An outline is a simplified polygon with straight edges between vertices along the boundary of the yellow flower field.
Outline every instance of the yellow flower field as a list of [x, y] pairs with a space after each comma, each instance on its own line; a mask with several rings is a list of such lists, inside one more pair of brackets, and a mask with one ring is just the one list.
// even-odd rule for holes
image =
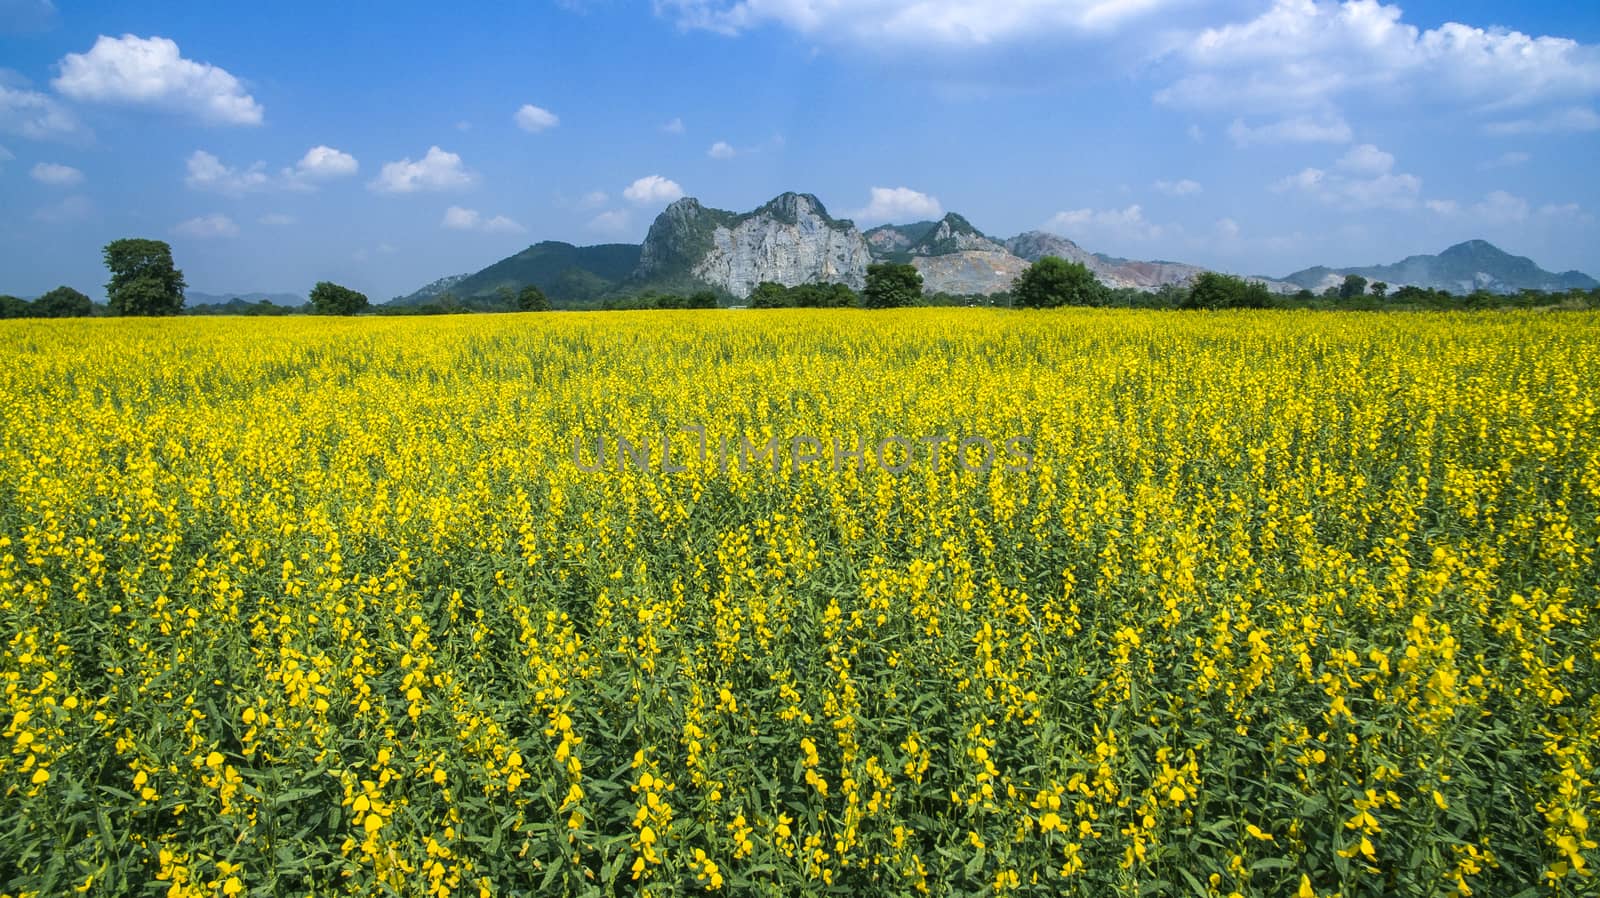
[[[921, 310], [897, 312], [685, 312], [416, 318], [0, 321], [0, 832], [0, 887], [6, 895], [952, 895], [1600, 895], [1600, 408], [1600, 314], [1215, 314]], [[998, 450], [986, 471], [933, 460], [932, 449], [981, 436]], [[908, 438], [911, 458], [867, 450], [895, 434]], [[1009, 437], [1024, 437], [1029, 463], [1005, 464]]]

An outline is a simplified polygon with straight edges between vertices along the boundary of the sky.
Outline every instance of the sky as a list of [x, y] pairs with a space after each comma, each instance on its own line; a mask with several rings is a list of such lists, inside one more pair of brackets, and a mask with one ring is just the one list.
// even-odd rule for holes
[[328, 279], [386, 301], [442, 276], [475, 271], [538, 241], [639, 242], [664, 205], [683, 195], [717, 208], [748, 210], [785, 191], [809, 192], [862, 227], [960, 213], [990, 236], [1049, 230], [1094, 251], [1277, 277], [1314, 264], [1366, 266], [1480, 237], [1556, 271], [1578, 268], [1600, 277], [1600, 4], [1567, 2], [1232, 0], [566, 0], [450, 8], [429, 2], [205, 4], [0, 0], [0, 292], [32, 297], [63, 283], [103, 299], [102, 246], [122, 236], [167, 240], [192, 291], [304, 293]]

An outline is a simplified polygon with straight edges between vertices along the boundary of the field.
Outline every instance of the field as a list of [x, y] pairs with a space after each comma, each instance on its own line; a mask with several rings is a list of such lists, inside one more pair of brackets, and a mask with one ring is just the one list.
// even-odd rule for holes
[[0, 322], [0, 740], [0, 887], [6, 895], [591, 895], [636, 894], [1411, 896], [1599, 895], [1596, 813], [1600, 808], [1600, 314], [1220, 314], [913, 310], [461, 316], [437, 318]]

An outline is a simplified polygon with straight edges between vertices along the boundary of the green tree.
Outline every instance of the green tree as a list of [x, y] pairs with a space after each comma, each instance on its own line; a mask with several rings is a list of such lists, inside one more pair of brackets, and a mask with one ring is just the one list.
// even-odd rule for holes
[[1261, 308], [1270, 306], [1271, 294], [1263, 284], [1238, 277], [1214, 272], [1204, 272], [1195, 279], [1183, 308], [1194, 309]]
[[920, 303], [923, 296], [923, 280], [921, 274], [913, 265], [905, 263], [876, 263], [868, 266], [865, 287], [862, 293], [862, 306], [873, 309], [907, 307]]
[[531, 284], [523, 287], [516, 297], [516, 307], [521, 311], [543, 312], [551, 310], [551, 303], [543, 291], [537, 286]]
[[162, 241], [137, 238], [115, 240], [104, 248], [104, 262], [111, 274], [111, 280], [106, 286], [110, 312], [115, 315], [136, 316], [176, 315], [183, 307], [186, 284], [182, 272], [175, 268], [169, 244]]
[[1368, 282], [1366, 278], [1359, 275], [1351, 274], [1346, 276], [1339, 290], [1339, 297], [1347, 300], [1364, 295], [1366, 291]]
[[369, 300], [365, 295], [349, 288], [327, 281], [316, 283], [309, 296], [313, 314], [326, 315], [353, 315], [369, 308]]
[[695, 309], [713, 309], [718, 308], [719, 304], [715, 292], [708, 290], [701, 290], [691, 295], [688, 300], [688, 308]]
[[787, 307], [793, 305], [789, 289], [778, 283], [768, 281], [758, 284], [751, 292], [748, 298], [751, 308], [763, 309]]
[[1052, 256], [1044, 256], [1032, 264], [1017, 278], [1012, 287], [1013, 299], [1017, 306], [1025, 308], [1052, 308], [1065, 305], [1084, 306], [1105, 305], [1110, 293], [1084, 264]]
[[59, 286], [32, 302], [31, 314], [40, 317], [58, 318], [71, 317], [87, 317], [92, 313], [93, 303], [90, 297], [68, 286]]
[[823, 303], [824, 307], [839, 308], [845, 308], [857, 306], [859, 302], [858, 294], [847, 284], [841, 282], [829, 285], [825, 299]]
[[0, 295], [0, 319], [19, 318], [29, 317], [32, 313], [32, 304], [26, 300], [10, 295]]
[[1380, 300], [1384, 299], [1390, 286], [1385, 282], [1376, 281], [1371, 284], [1370, 289], [1373, 296]]

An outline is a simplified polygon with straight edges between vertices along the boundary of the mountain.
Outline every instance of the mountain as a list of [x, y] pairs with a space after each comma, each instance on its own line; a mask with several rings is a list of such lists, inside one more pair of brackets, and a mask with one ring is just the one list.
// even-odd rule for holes
[[933, 293], [968, 294], [991, 294], [1008, 288], [1013, 280], [1028, 266], [1028, 262], [1009, 252], [1004, 245], [985, 235], [959, 214], [949, 213], [937, 222], [921, 222], [911, 225], [883, 225], [868, 231], [866, 237], [875, 261], [887, 261], [912, 264], [923, 275], [924, 290]]
[[452, 289], [456, 285], [471, 275], [465, 274], [458, 274], [440, 278], [406, 296], [393, 298], [387, 305], [398, 306], [419, 306], [436, 299]]
[[581, 247], [562, 242], [546, 241], [531, 246], [476, 273], [442, 279], [409, 296], [393, 301], [393, 305], [420, 305], [449, 292], [459, 299], [494, 296], [502, 286], [515, 291], [526, 285], [535, 285], [550, 296], [571, 303], [582, 303], [597, 299], [629, 276], [639, 262], [640, 247], [632, 244], [607, 244]]
[[852, 222], [832, 218], [815, 195], [786, 192], [751, 212], [740, 214], [705, 207], [693, 198], [678, 199], [658, 216], [645, 238], [631, 282], [634, 287], [685, 291], [709, 286], [743, 299], [760, 282], [769, 281], [791, 286], [807, 283], [839, 282], [861, 290], [871, 254], [867, 241]]
[[1452, 246], [1437, 255], [1413, 255], [1393, 264], [1345, 268], [1312, 267], [1288, 275], [1284, 280], [1303, 288], [1319, 292], [1342, 283], [1346, 275], [1353, 274], [1399, 287], [1409, 285], [1461, 294], [1481, 290], [1496, 293], [1512, 293], [1527, 289], [1557, 292], [1572, 289], [1592, 289], [1600, 285], [1594, 278], [1577, 271], [1554, 273], [1546, 271], [1526, 257], [1512, 255], [1483, 240], [1470, 240]]
[[277, 305], [295, 307], [303, 305], [308, 301], [306, 296], [289, 293], [271, 293], [259, 292], [237, 293], [210, 293], [192, 290], [184, 290], [186, 305], [224, 305], [235, 299], [242, 300], [247, 303], [257, 303], [264, 300]]

